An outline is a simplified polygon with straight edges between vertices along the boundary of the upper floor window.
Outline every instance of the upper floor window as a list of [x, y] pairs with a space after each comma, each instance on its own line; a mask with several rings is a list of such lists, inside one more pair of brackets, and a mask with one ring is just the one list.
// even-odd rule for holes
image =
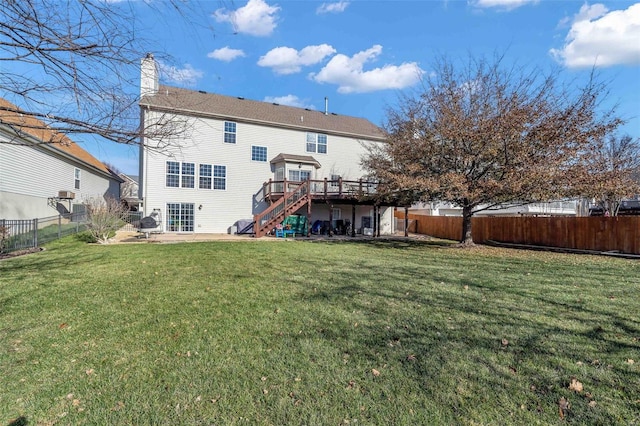
[[252, 146], [251, 149], [251, 157], [252, 161], [256, 161], [265, 162], [267, 161], [267, 147], [257, 146]]
[[327, 134], [320, 134], [308, 132], [306, 138], [306, 151], [316, 153], [327, 153]]
[[199, 189], [212, 189], [212, 166], [208, 164], [201, 164], [199, 167]]
[[167, 161], [166, 166], [166, 186], [171, 187], [194, 188], [195, 184], [195, 163], [181, 163], [173, 161]]
[[195, 188], [195, 163], [182, 163], [182, 188]]
[[78, 190], [80, 189], [80, 186], [81, 172], [79, 168], [75, 168], [74, 173], [74, 188]]
[[226, 166], [214, 165], [213, 168], [213, 177], [214, 175], [213, 184], [213, 189], [222, 190], [226, 190]]
[[224, 125], [224, 142], [227, 143], [231, 143], [235, 144], [236, 142], [236, 126], [237, 126], [235, 122], [226, 122], [225, 120]]
[[166, 187], [179, 187], [180, 181], [180, 162], [167, 161], [166, 166]]

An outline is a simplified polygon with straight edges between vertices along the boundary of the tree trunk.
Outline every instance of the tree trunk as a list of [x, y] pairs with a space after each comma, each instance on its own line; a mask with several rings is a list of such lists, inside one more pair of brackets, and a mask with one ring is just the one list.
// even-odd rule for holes
[[464, 205], [462, 213], [463, 213], [462, 228], [462, 236], [460, 244], [464, 246], [470, 246], [474, 245], [472, 234], [472, 226], [471, 221], [473, 213], [473, 208], [468, 205]]

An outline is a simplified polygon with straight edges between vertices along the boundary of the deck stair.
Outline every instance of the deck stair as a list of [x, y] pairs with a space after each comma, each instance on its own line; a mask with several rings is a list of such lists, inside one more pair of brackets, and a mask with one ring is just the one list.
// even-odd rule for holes
[[304, 206], [311, 202], [309, 190], [309, 180], [302, 183], [292, 190], [284, 194], [284, 196], [272, 204], [264, 211], [254, 216], [254, 229], [256, 237], [261, 237], [265, 235], [274, 228], [277, 224], [282, 222], [287, 216], [294, 213]]

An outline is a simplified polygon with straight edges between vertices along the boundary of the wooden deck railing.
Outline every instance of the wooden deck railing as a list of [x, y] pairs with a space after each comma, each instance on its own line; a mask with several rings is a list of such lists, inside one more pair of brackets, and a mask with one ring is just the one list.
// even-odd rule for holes
[[[379, 183], [373, 181], [359, 180], [330, 180], [325, 178], [321, 180], [308, 180], [309, 190], [310, 196], [314, 198], [356, 198], [376, 194]], [[272, 200], [277, 199], [303, 183], [298, 181], [291, 181], [286, 179], [278, 181], [270, 180], [264, 183], [262, 189], [264, 198]]]

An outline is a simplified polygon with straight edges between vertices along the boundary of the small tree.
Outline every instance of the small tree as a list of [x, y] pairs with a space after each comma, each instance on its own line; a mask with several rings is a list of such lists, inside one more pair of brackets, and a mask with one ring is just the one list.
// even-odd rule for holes
[[97, 197], [86, 200], [84, 204], [86, 208], [87, 216], [87, 231], [94, 240], [101, 244], [108, 244], [109, 240], [118, 229], [123, 226], [125, 215], [127, 212], [127, 207], [115, 198], [102, 198]]
[[494, 61], [470, 59], [466, 66], [458, 69], [446, 58], [436, 61], [434, 73], [423, 81], [423, 90], [415, 95], [406, 95], [400, 99], [399, 108], [388, 110], [386, 126], [387, 143], [371, 150], [362, 165], [387, 186], [388, 193], [414, 194], [414, 201], [447, 201], [462, 207], [463, 222], [461, 236], [462, 244], [472, 244], [471, 219], [476, 212], [493, 208], [552, 200], [577, 194], [578, 183], [582, 183], [587, 172], [586, 161], [594, 143], [622, 124], [611, 109], [599, 116], [600, 99], [605, 93], [605, 87], [592, 79], [581, 89], [571, 92], [561, 85], [556, 73], [544, 75], [537, 70], [529, 71], [505, 67], [498, 56]]
[[617, 216], [623, 199], [631, 196], [640, 194], [640, 184], [639, 180], [640, 166], [640, 142], [627, 135], [618, 138], [612, 135], [608, 138], [604, 139], [594, 148], [594, 154], [590, 167], [591, 177], [584, 189], [584, 193], [590, 198], [594, 198], [597, 204], [602, 208], [603, 212], [607, 212], [612, 216]]

